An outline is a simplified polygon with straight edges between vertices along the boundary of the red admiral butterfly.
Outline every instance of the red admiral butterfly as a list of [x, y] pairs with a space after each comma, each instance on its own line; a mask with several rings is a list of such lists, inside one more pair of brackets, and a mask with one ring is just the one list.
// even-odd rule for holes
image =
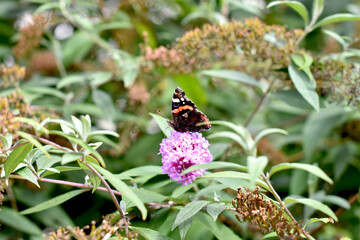
[[[178, 87], [174, 90], [172, 101], [172, 112], [173, 120], [168, 122], [171, 127], [176, 131], [181, 132], [194, 132], [205, 131], [210, 130], [211, 126], [207, 117], [207, 116], [197, 109], [196, 105], [186, 96], [184, 91]], [[203, 122], [208, 123], [203, 125], [198, 126], [196, 125]]]

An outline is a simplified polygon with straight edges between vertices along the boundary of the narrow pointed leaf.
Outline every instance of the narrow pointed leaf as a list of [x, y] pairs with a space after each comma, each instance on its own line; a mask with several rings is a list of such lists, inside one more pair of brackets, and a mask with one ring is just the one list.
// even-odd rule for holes
[[27, 140], [39, 149], [49, 158], [50, 158], [50, 155], [40, 142], [29, 134], [21, 131], [17, 131], [17, 134], [23, 138]]
[[200, 211], [205, 205], [209, 203], [209, 201], [193, 201], [188, 204], [183, 208], [181, 209], [176, 217], [175, 221], [172, 227], [172, 230], [174, 230], [177, 226], [190, 218]]
[[85, 192], [89, 190], [79, 189], [78, 190], [74, 190], [58, 196], [47, 201], [41, 203], [37, 205], [20, 212], [20, 214], [22, 214], [24, 215], [42, 211], [61, 204], [84, 192]]
[[171, 240], [171, 238], [169, 238], [161, 233], [151, 229], [147, 228], [139, 227], [129, 226], [130, 229], [132, 229], [139, 234], [145, 238], [145, 239], [150, 240]]
[[336, 221], [338, 221], [338, 219], [334, 212], [327, 206], [324, 204], [320, 202], [313, 199], [303, 198], [298, 198], [298, 199], [290, 197], [287, 197], [285, 200], [285, 204], [290, 203], [300, 203], [315, 209], [322, 212], [326, 214], [332, 218]]
[[269, 176], [271, 176], [276, 173], [283, 170], [292, 169], [300, 169], [309, 172], [331, 184], [333, 184], [333, 183], [332, 179], [328, 177], [324, 171], [318, 167], [313, 165], [301, 163], [283, 163], [276, 165], [270, 169], [269, 174]]
[[306, 8], [301, 2], [293, 1], [271, 1], [267, 6], [267, 8], [270, 8], [274, 6], [282, 4], [286, 5], [291, 8], [299, 14], [302, 18], [304, 20], [305, 26], [308, 25], [309, 20], [308, 13], [308, 12]]
[[140, 199], [132, 190], [132, 189], [117, 177], [113, 174], [105, 169], [95, 164], [90, 163], [93, 167], [105, 177], [115, 188], [117, 190], [123, 194], [125, 196], [138, 207], [142, 215], [142, 219], [145, 220], [147, 216], [147, 210], [143, 203]]
[[23, 168], [17, 171], [18, 174], [24, 178], [28, 180], [34, 184], [39, 188], [40, 188], [40, 186], [37, 181], [37, 178], [31, 170], [27, 167]]
[[32, 150], [34, 144], [28, 143], [25, 144], [15, 148], [11, 153], [6, 159], [4, 163], [5, 177], [7, 179], [17, 166], [27, 157], [28, 153]]
[[328, 24], [339, 22], [348, 21], [358, 21], [360, 20], [360, 16], [358, 15], [349, 14], [345, 13], [338, 13], [340, 14], [335, 14], [327, 17], [321, 20], [315, 24], [314, 29], [320, 27], [321, 27]]
[[260, 86], [257, 80], [255, 79], [249, 75], [238, 71], [223, 69], [215, 69], [211, 70], [205, 70], [201, 71], [201, 75], [202, 74], [212, 77], [222, 78], [236, 81], [250, 85], [259, 87]]
[[41, 236], [43, 233], [41, 229], [31, 220], [20, 214], [16, 211], [8, 207], [4, 206], [1, 207], [0, 216], [0, 221], [1, 223], [12, 227], [13, 228], [25, 233], [33, 235], [37, 235]]
[[226, 209], [226, 205], [223, 203], [212, 203], [207, 206], [207, 210], [208, 214], [212, 217], [214, 222], [215, 222], [218, 216], [222, 211]]

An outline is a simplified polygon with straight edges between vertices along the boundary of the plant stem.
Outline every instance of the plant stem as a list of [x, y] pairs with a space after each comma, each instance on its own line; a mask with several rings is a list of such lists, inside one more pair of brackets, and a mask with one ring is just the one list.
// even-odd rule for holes
[[260, 108], [265, 99], [268, 95], [269, 94], [271, 89], [274, 82], [274, 80], [272, 80], [269, 85], [269, 86], [262, 96], [256, 107], [251, 114], [244, 124], [244, 127], [247, 127], [253, 118]]
[[[84, 163], [101, 181], [104, 185], [110, 195], [112, 199], [122, 218], [124, 219], [125, 231], [128, 238], [130, 240], [129, 235], [128, 222], [126, 221], [126, 217], [124, 213], [121, 209], [118, 201], [115, 196], [113, 191], [110, 187], [106, 181], [98, 171], [89, 164], [84, 162]], [[48, 144], [62, 150], [66, 152], [70, 152], [70, 151], [55, 143], [46, 139], [40, 137], [34, 136], [36, 138], [40, 141], [44, 143]]]
[[272, 194], [279, 203], [280, 205], [285, 211], [294, 223], [300, 228], [307, 239], [311, 240], [310, 236], [308, 234], [296, 220], [288, 209], [285, 205], [283, 201], [282, 201], [280, 197], [275, 190], [270, 181], [268, 177], [263, 173], [261, 173], [261, 175], [263, 179], [270, 189]]
[[[62, 185], [77, 187], [80, 188], [91, 189], [94, 187], [91, 185], [83, 184], [79, 183], [76, 183], [68, 181], [60, 180], [45, 178], [38, 178], [37, 180], [41, 182], [45, 182], [57, 184]], [[10, 175], [10, 178], [12, 179], [27, 180], [21, 176], [17, 175]], [[98, 187], [97, 190], [108, 192], [108, 189], [104, 187]], [[120, 196], [122, 195], [120, 192], [112, 189], [113, 193]]]
[[126, 217], [124, 213], [121, 209], [119, 203], [116, 198], [113, 192], [113, 191], [108, 184], [101, 174], [92, 166], [88, 163], [83, 163], [98, 177], [99, 177], [102, 182], [105, 186], [105, 187], [108, 191], [121, 216], [124, 220], [125, 231], [128, 238], [129, 240], [129, 233], [128, 224], [129, 224], [126, 219]]

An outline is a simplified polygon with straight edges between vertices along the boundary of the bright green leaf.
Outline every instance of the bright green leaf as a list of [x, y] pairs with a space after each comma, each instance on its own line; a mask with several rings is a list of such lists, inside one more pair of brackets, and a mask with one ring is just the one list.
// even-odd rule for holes
[[23, 138], [27, 140], [39, 149], [49, 158], [51, 157], [50, 155], [40, 142], [29, 134], [21, 131], [17, 131], [17, 134]]
[[268, 158], [265, 156], [260, 156], [256, 157], [248, 156], [247, 159], [247, 163], [248, 171], [250, 178], [250, 183], [253, 185], [255, 185], [256, 181], [261, 175], [261, 174], [267, 165], [268, 163]]
[[6, 159], [4, 163], [5, 177], [7, 179], [8, 179], [10, 175], [19, 164], [23, 161], [24, 161], [27, 156], [32, 149], [33, 147], [34, 146], [30, 143], [26, 143], [26, 144], [16, 147]]
[[153, 118], [158, 125], [161, 130], [164, 134], [165, 136], [169, 137], [172, 129], [169, 125], [168, 122], [169, 120], [159, 115], [151, 113], [149, 113]]
[[23, 168], [17, 171], [18, 174], [24, 178], [28, 180], [34, 184], [39, 188], [40, 188], [40, 186], [37, 181], [37, 178], [31, 170], [27, 167]]

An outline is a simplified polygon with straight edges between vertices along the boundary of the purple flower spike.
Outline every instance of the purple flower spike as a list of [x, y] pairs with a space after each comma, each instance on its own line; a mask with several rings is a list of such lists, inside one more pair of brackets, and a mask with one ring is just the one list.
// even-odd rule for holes
[[183, 185], [186, 185], [193, 182], [197, 176], [202, 176], [206, 169], [202, 169], [193, 171], [189, 173], [182, 175], [181, 174], [182, 171], [194, 165], [199, 164], [204, 164], [210, 162], [213, 158], [208, 148], [210, 144], [202, 135], [201, 133], [195, 132], [182, 132], [172, 131], [170, 137], [163, 139], [160, 145], [160, 153], [158, 153], [162, 155], [162, 165], [163, 173], [167, 173], [171, 180], [175, 180]]

